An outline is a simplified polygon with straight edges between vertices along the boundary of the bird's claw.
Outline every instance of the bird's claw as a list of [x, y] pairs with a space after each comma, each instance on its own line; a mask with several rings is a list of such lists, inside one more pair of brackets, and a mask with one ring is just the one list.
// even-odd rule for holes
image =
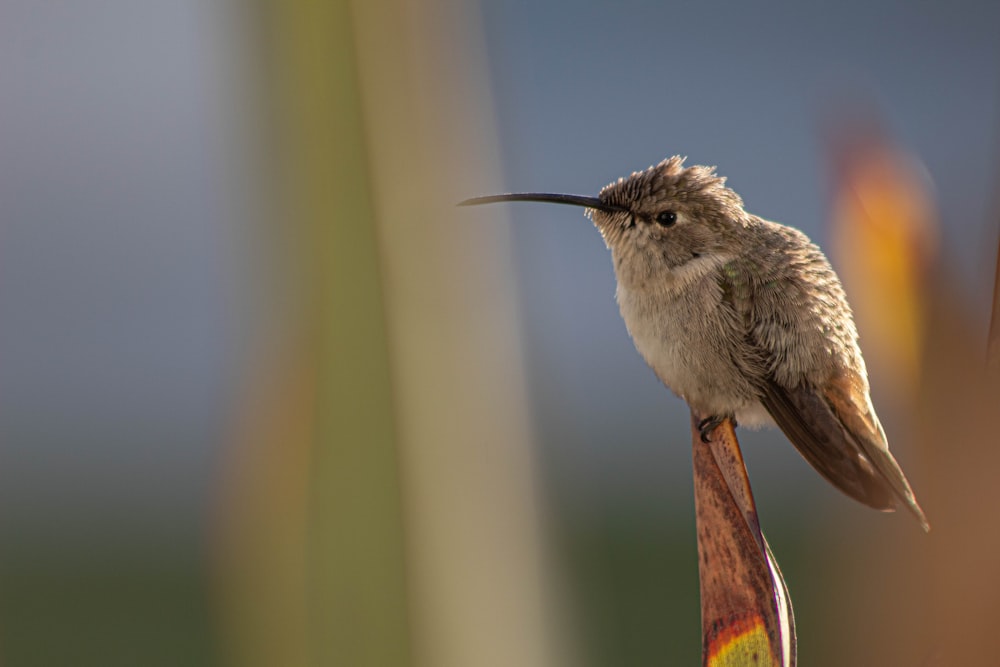
[[710, 434], [724, 421], [724, 417], [710, 416], [700, 420], [698, 423], [698, 427], [701, 441], [706, 444], [710, 442]]

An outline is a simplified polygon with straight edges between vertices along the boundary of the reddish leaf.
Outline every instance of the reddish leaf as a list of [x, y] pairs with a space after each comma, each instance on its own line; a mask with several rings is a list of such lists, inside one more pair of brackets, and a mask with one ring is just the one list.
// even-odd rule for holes
[[701, 592], [703, 648], [703, 664], [712, 667], [758, 665], [789, 667], [795, 665], [796, 644], [791, 603], [781, 574], [760, 529], [755, 504], [736, 436], [731, 422], [727, 420], [713, 431], [710, 443], [702, 443], [698, 428], [699, 416], [692, 413], [692, 429], [696, 511]]

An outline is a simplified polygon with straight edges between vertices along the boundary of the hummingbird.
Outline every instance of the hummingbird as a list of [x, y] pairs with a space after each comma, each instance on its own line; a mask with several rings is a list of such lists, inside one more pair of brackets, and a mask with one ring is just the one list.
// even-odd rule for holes
[[711, 166], [684, 166], [684, 158], [675, 156], [603, 187], [597, 197], [547, 193], [512, 193], [467, 199], [460, 206], [516, 201], [559, 203], [584, 207], [610, 251], [617, 283], [616, 300], [634, 346], [662, 383], [700, 415], [707, 415], [698, 425], [703, 442], [725, 418], [748, 427], [777, 426], [812, 467], [843, 493], [877, 510], [892, 511], [901, 506], [914, 514], [926, 532], [930, 527], [901, 468], [889, 451], [887, 439], [870, 399], [870, 389], [853, 316], [840, 281], [823, 252], [800, 230], [747, 213], [740, 197]]

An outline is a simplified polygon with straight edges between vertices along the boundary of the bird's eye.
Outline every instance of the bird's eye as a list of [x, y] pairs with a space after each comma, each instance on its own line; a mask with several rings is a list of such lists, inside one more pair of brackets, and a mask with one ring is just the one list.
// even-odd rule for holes
[[657, 214], [655, 220], [661, 225], [667, 227], [672, 226], [677, 220], [677, 215], [675, 211], [671, 210], [665, 210]]

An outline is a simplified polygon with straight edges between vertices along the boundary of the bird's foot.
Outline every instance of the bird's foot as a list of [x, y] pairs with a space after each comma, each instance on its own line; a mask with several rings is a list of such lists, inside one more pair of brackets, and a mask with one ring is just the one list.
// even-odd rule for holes
[[698, 427], [701, 440], [704, 443], [710, 443], [710, 435], [716, 428], [722, 424], [726, 417], [714, 416], [710, 416], [702, 419], [698, 422]]

